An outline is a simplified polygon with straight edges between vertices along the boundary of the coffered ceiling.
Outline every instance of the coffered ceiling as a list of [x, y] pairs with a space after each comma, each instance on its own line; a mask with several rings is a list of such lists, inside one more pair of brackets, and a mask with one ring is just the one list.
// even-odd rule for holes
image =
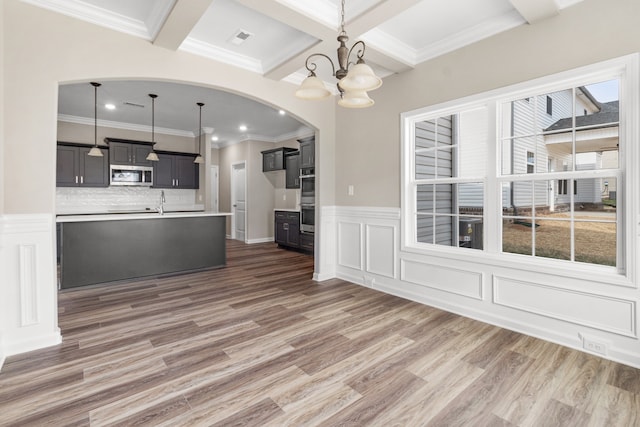
[[[303, 62], [310, 53], [321, 52], [335, 60], [336, 38], [339, 31], [341, 0], [30, 0], [21, 1], [145, 39], [158, 46], [188, 52], [249, 70], [270, 79], [300, 83], [306, 75]], [[346, 30], [350, 38], [349, 47], [356, 40], [366, 41], [366, 61], [382, 77], [408, 70], [422, 62], [517, 26], [531, 24], [552, 17], [580, 0], [346, 0], [345, 7]], [[332, 86], [336, 85], [328, 63], [318, 61], [318, 76]]]

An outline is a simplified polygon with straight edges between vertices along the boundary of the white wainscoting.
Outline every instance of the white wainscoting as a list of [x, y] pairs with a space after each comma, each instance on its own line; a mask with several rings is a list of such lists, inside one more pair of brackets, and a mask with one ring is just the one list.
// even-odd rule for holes
[[60, 343], [61, 339], [60, 331], [57, 325], [57, 286], [55, 258], [55, 219], [53, 215], [46, 214], [0, 215], [0, 263], [2, 274], [2, 282], [0, 302], [0, 363], [8, 356]]
[[315, 280], [325, 280], [335, 277], [482, 321], [584, 351], [583, 337], [606, 345], [604, 357], [640, 368], [640, 342], [638, 338], [638, 309], [640, 297], [637, 285], [632, 288], [619, 285], [620, 279], [612, 276], [611, 282], [574, 278], [541, 270], [538, 265], [516, 264], [484, 252], [468, 250], [452, 251], [448, 248], [435, 248], [427, 253], [403, 252], [400, 245], [400, 208], [342, 207], [331, 206], [321, 208], [321, 262]]

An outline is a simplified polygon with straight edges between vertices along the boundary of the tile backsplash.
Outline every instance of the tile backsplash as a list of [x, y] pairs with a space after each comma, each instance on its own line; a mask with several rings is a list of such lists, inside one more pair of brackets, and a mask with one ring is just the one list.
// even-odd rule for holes
[[[56, 212], [60, 214], [93, 213], [119, 209], [144, 209], [149, 208], [153, 211], [159, 205], [161, 189], [141, 187], [123, 187], [89, 188], [59, 187], [56, 190]], [[197, 208], [196, 201], [196, 190], [182, 189], [165, 189], [165, 209], [172, 208]]]

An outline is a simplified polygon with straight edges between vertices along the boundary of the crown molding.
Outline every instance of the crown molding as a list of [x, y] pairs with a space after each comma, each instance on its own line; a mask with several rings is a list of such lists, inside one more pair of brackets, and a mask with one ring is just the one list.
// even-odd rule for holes
[[169, 1], [165, 2], [153, 1], [153, 7], [149, 15], [145, 21], [151, 40], [155, 40], [162, 26], [169, 15], [174, 5], [174, 1]]
[[524, 24], [527, 22], [515, 9], [468, 29], [449, 36], [445, 39], [425, 47], [417, 51], [416, 62], [417, 64], [461, 48], [484, 39]]
[[[97, 122], [98, 126], [127, 130], [151, 133], [151, 126], [104, 120], [99, 119]], [[94, 126], [94, 120], [96, 119], [83, 117], [60, 114], [58, 116], [58, 120], [64, 122], [86, 125]], [[173, 129], [157, 127], [154, 127], [154, 133], [161, 134], [193, 138], [196, 136], [195, 132]]]
[[[128, 34], [148, 40], [152, 40], [152, 33], [145, 22], [112, 12], [87, 3], [74, 1], [62, 0], [22, 0], [23, 2], [59, 13], [97, 25]], [[160, 23], [154, 22], [153, 25], [160, 26], [164, 18], [163, 16], [154, 17], [154, 19]]]
[[414, 68], [418, 63], [417, 59], [418, 51], [407, 44], [379, 29], [371, 29], [359, 38], [368, 45], [401, 62]]

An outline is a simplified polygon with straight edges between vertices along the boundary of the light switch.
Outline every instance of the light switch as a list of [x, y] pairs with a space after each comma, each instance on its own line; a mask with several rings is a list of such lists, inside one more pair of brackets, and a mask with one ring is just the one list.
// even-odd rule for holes
[[354, 194], [354, 187], [353, 185], [349, 185], [348, 188], [348, 194], [349, 196], [353, 196]]

